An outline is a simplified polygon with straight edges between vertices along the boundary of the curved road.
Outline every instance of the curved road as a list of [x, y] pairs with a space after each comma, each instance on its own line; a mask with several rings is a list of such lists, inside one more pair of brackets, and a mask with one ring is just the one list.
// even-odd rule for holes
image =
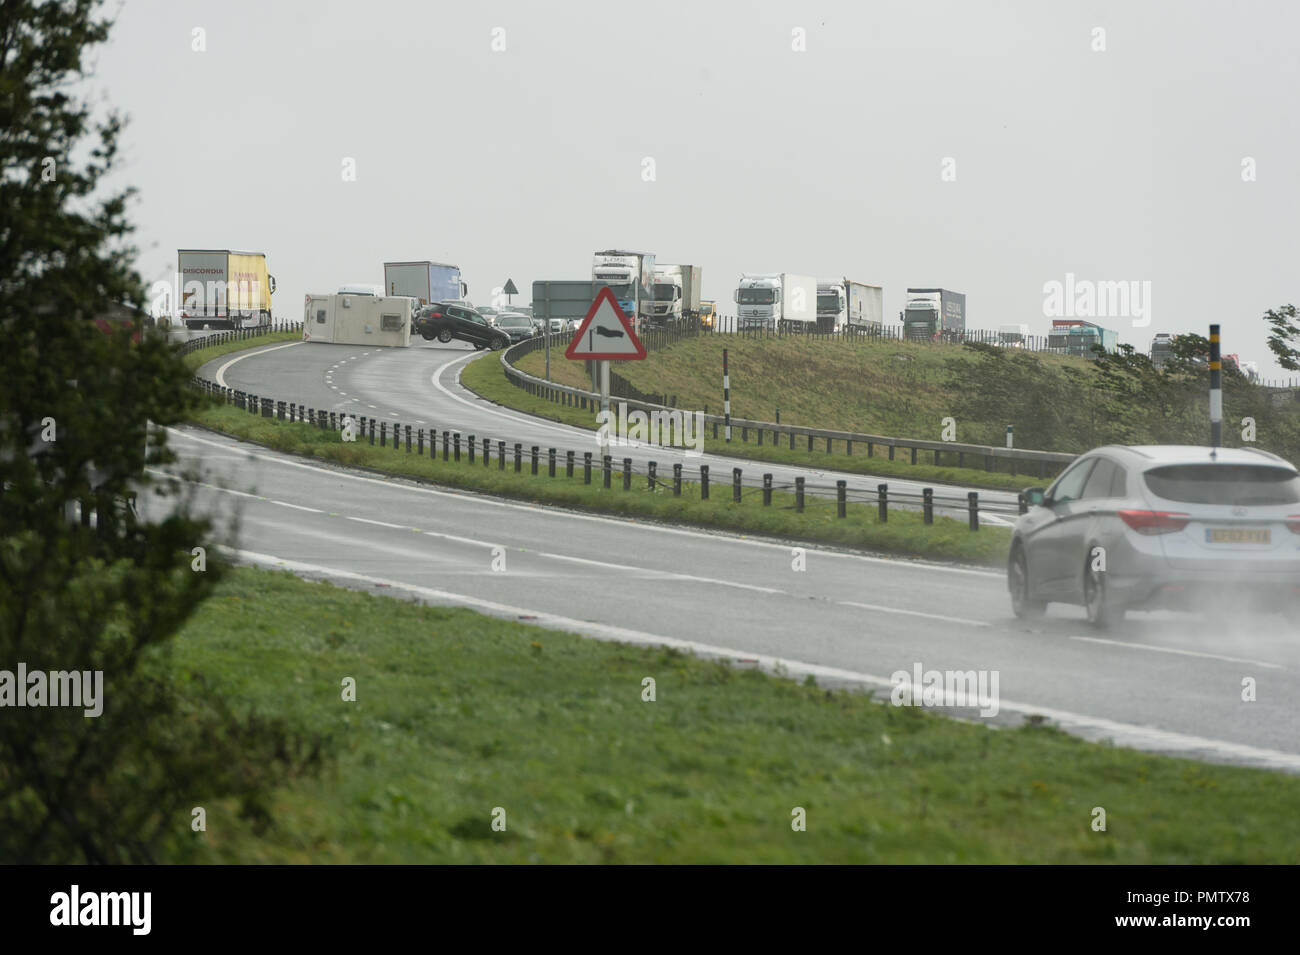
[[[291, 343], [213, 361], [201, 369], [201, 375], [229, 387], [321, 409], [383, 419], [415, 427], [436, 427], [512, 443], [564, 451], [599, 453], [594, 431], [540, 419], [481, 399], [459, 384], [459, 374], [465, 362], [481, 353], [457, 341], [446, 345], [422, 342], [407, 349], [371, 348], [313, 343]], [[793, 487], [795, 476], [804, 476], [809, 493], [833, 498], [836, 479], [847, 480], [850, 501], [875, 501], [878, 483], [887, 482], [891, 493], [919, 497], [924, 486], [935, 489], [936, 511], [965, 521], [967, 488], [716, 455], [693, 455], [660, 446], [636, 445], [611, 451], [616, 461], [630, 456], [640, 472], [653, 459], [661, 476], [671, 476], [672, 464], [681, 462], [686, 480], [697, 480], [699, 464], [709, 464], [712, 483], [726, 494], [735, 466], [742, 469], [746, 486], [757, 487], [764, 472], [773, 474], [776, 487]], [[1012, 492], [979, 490], [983, 523], [1008, 526], [1017, 514], [1017, 496]], [[943, 498], [961, 504], [940, 505]], [[497, 361], [494, 353], [483, 360]]]
[[[1046, 619], [1029, 626], [1011, 617], [1002, 573], [809, 547], [801, 571], [794, 544], [605, 517], [433, 488], [292, 458], [204, 432], [180, 428], [171, 434], [183, 463], [201, 466], [211, 477], [198, 490], [200, 505], [239, 519], [239, 558], [382, 593], [402, 592], [432, 603], [455, 604], [607, 639], [676, 645], [818, 680], [873, 688], [885, 698], [895, 671], [987, 671], [998, 676], [998, 713], [980, 716], [970, 707], [950, 707], [952, 713], [1004, 724], [1036, 714], [1082, 736], [1158, 751], [1300, 772], [1300, 647], [1291, 624], [1276, 616], [1241, 621], [1225, 631], [1174, 613], [1137, 615], [1121, 629], [1103, 635], [1088, 628], [1077, 610], [1056, 607]], [[418, 347], [394, 352], [293, 344], [220, 359], [228, 385], [332, 408], [442, 428], [447, 425], [562, 447], [574, 431], [466, 398], [453, 379], [461, 348]], [[1256, 701], [1243, 702], [1243, 680], [1254, 680]]]

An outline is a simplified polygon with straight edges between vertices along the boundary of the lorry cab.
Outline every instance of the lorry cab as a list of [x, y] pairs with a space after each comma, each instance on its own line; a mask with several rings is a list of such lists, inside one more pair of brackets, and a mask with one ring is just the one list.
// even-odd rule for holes
[[708, 300], [702, 300], [700, 313], [701, 323], [704, 327], [713, 328], [716, 317], [716, 302]]
[[738, 288], [734, 294], [734, 300], [738, 307], [737, 320], [739, 328], [771, 327], [777, 308], [781, 301], [781, 287], [779, 275], [743, 275]]

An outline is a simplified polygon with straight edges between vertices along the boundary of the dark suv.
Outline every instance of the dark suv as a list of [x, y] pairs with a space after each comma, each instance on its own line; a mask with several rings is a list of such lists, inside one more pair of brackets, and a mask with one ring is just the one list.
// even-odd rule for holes
[[477, 349], [487, 348], [497, 350], [510, 344], [509, 336], [488, 324], [487, 320], [472, 307], [457, 302], [441, 302], [421, 308], [412, 320], [412, 331], [427, 340], [437, 339], [444, 344], [455, 339], [470, 343]]

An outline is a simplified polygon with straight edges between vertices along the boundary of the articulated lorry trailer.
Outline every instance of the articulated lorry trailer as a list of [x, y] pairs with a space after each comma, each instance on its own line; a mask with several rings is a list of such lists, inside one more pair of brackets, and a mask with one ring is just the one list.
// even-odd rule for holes
[[702, 266], [657, 264], [654, 270], [654, 323], [662, 325], [672, 324], [684, 321], [692, 322], [700, 317], [701, 309], [700, 295], [702, 278]]
[[824, 333], [847, 330], [873, 332], [878, 333], [883, 327], [883, 288], [842, 278], [817, 282], [817, 330]]
[[966, 324], [966, 294], [937, 288], [908, 288], [905, 307], [900, 316], [903, 323], [905, 339], [917, 341], [932, 341], [936, 340], [959, 341], [964, 335]]
[[180, 249], [178, 253], [178, 273], [180, 284], [179, 318], [189, 329], [200, 329], [207, 325], [217, 328], [248, 328], [269, 325], [271, 321], [271, 296], [275, 289], [275, 278], [268, 273], [265, 253], [204, 249]]
[[426, 261], [384, 262], [384, 294], [390, 296], [401, 296], [416, 299], [419, 305], [463, 299], [467, 295], [468, 287], [463, 281], [458, 266]]
[[788, 273], [744, 273], [733, 298], [737, 305], [737, 321], [739, 330], [764, 328], [785, 331], [814, 328], [817, 320], [817, 283], [815, 277]]
[[634, 323], [634, 328], [637, 332], [654, 321], [655, 254], [622, 250], [607, 250], [594, 253], [591, 279], [598, 288], [606, 286], [610, 288], [625, 316]]
[[1078, 319], [1053, 319], [1048, 342], [1049, 350], [1063, 351], [1067, 355], [1086, 357], [1094, 357], [1093, 346], [1100, 345], [1107, 353], [1115, 353], [1118, 345], [1118, 332]]

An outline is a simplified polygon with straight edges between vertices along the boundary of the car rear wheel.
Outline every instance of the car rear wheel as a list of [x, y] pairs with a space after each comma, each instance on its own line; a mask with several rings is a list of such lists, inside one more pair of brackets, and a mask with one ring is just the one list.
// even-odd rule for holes
[[1029, 619], [1043, 616], [1046, 609], [1046, 601], [1035, 599], [1032, 594], [1025, 553], [1022, 547], [1016, 546], [1012, 554], [1008, 567], [1008, 587], [1010, 592], [1013, 612], [1018, 618]]
[[475, 350], [483, 350], [485, 347], [482, 343], [472, 343]]
[[439, 341], [445, 344], [452, 341], [453, 335], [449, 329], [444, 328], [438, 332], [437, 337]]
[[1091, 559], [1084, 572], [1084, 599], [1088, 622], [1097, 629], [1106, 629], [1122, 621], [1126, 612], [1121, 608], [1116, 607], [1110, 596], [1105, 572], [1094, 568]]

